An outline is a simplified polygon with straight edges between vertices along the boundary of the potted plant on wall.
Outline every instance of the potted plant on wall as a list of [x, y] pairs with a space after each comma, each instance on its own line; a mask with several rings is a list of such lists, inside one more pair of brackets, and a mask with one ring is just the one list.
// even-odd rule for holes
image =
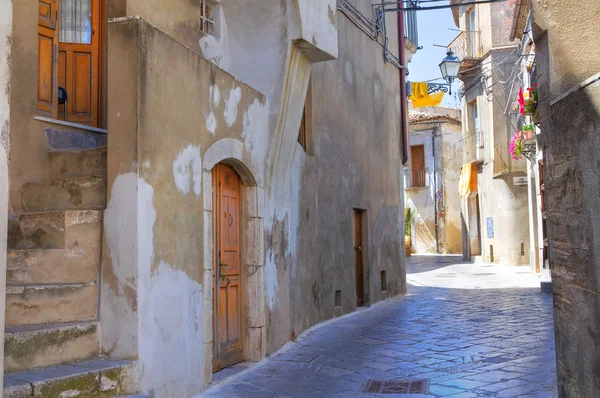
[[405, 233], [405, 246], [406, 256], [411, 256], [411, 234], [412, 222], [414, 214], [413, 210], [409, 207], [405, 207], [404, 213], [405, 217], [404, 221]]
[[522, 128], [523, 138], [525, 141], [531, 140], [535, 138], [535, 130], [536, 126], [532, 123], [527, 123], [529, 124], [525, 124]]

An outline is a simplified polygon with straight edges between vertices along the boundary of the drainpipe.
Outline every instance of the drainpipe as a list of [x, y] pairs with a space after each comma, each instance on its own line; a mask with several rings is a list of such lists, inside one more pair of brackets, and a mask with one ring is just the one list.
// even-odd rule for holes
[[439, 123], [432, 131], [432, 141], [433, 163], [433, 170], [434, 196], [433, 201], [434, 199], [435, 225], [436, 252], [436, 254], [439, 254], [439, 243], [438, 222], [438, 213], [437, 190], [437, 179], [436, 156], [436, 150], [435, 141], [436, 133], [439, 127]]
[[[399, 69], [400, 77], [400, 108], [401, 106], [400, 118], [402, 142], [402, 165], [406, 165], [408, 161], [408, 109], [406, 87], [406, 69]], [[397, 11], [398, 40], [399, 62], [401, 66], [406, 67], [406, 63], [404, 39], [404, 10]], [[405, 5], [403, 1], [401, 5]]]

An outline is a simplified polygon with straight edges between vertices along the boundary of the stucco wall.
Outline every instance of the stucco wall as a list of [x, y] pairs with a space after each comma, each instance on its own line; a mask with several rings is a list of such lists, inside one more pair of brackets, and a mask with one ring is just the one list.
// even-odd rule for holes
[[[442, 120], [428, 124], [417, 124], [411, 125], [410, 145], [424, 145], [427, 188], [409, 188], [405, 190], [408, 200], [407, 205], [415, 210], [412, 235], [413, 240], [412, 245], [418, 253], [435, 253], [437, 249], [441, 253], [462, 253], [462, 229], [460, 217], [460, 199], [458, 191], [458, 185], [462, 163], [462, 131], [459, 122], [447, 120]], [[453, 118], [460, 118], [459, 110], [440, 108], [438, 109], [427, 109], [428, 113], [449, 115]], [[436, 190], [440, 191], [442, 196], [437, 208], [437, 236], [438, 242], [436, 246]], [[410, 166], [404, 170], [406, 178], [410, 178]], [[437, 187], [434, 186], [434, 164], [435, 170]], [[435, 152], [433, 146], [432, 135], [435, 135]]]
[[[403, 197], [401, 169], [400, 111], [395, 100], [399, 89], [398, 69], [390, 64], [384, 64], [379, 47], [342, 15], [338, 13], [339, 56], [336, 60], [312, 65], [312, 95], [314, 155], [309, 155], [296, 145], [300, 179], [297, 189], [299, 193], [296, 262], [290, 271], [291, 309], [292, 330], [296, 333], [320, 321], [334, 316], [334, 292], [341, 289], [342, 300], [341, 313], [355, 310], [355, 290], [352, 212], [354, 207], [366, 211], [363, 221], [368, 244], [365, 267], [365, 297], [368, 304], [405, 292], [404, 267], [402, 262], [403, 234]], [[388, 283], [386, 291], [381, 290], [380, 271], [386, 271]]]
[[460, 170], [462, 166], [462, 133], [460, 124], [443, 124], [441, 131], [442, 137], [442, 170], [441, 170], [443, 186], [443, 208], [445, 216], [441, 218], [443, 229], [445, 232], [445, 248], [448, 253], [462, 253], [462, 229], [460, 213], [460, 207], [461, 203], [458, 188], [460, 177]]
[[[482, 59], [483, 81], [473, 85], [470, 80], [464, 83], [468, 88], [462, 101], [464, 118], [468, 117], [467, 104], [475, 99], [478, 106], [482, 144], [478, 180], [478, 191], [479, 195], [482, 254], [484, 260], [507, 265], [526, 265], [530, 264], [529, 249], [530, 245], [528, 215], [527, 186], [514, 186], [513, 176], [526, 176], [526, 159], [511, 163], [512, 167], [507, 174], [497, 176], [494, 171], [495, 147], [508, 159], [509, 141], [516, 128], [516, 120], [510, 115], [505, 114], [507, 95], [501, 82], [508, 78], [516, 60], [511, 49], [493, 51]], [[493, 219], [493, 238], [489, 238], [487, 229], [488, 219]], [[473, 81], [479, 77], [472, 77]], [[466, 131], [462, 136], [467, 136]]]
[[0, 391], [3, 391], [4, 359], [4, 342], [6, 275], [7, 222], [8, 208], [9, 185], [8, 174], [8, 158], [10, 123], [10, 93], [11, 89], [10, 78], [12, 30], [13, 26], [12, 13], [12, 0], [0, 0], [0, 7], [3, 11], [0, 17], [0, 352], [2, 356], [0, 363]]
[[534, 23], [533, 32], [536, 45], [536, 60], [538, 67], [539, 109], [544, 151], [544, 179], [547, 215], [547, 231], [549, 243], [549, 258], [552, 275], [556, 339], [558, 386], [559, 397], [585, 397], [600, 396], [600, 369], [598, 365], [600, 338], [597, 327], [600, 323], [600, 244], [599, 221], [600, 195], [598, 188], [598, 160], [600, 156], [600, 91], [598, 59], [600, 55], [600, 47], [591, 43], [596, 43], [600, 30], [597, 24], [580, 22], [600, 16], [600, 3], [587, 1], [586, 5], [549, 0], [533, 0], [532, 5]]
[[[249, 220], [246, 241], [256, 272], [248, 273], [248, 288], [255, 302], [246, 308], [249, 326], [247, 347], [262, 346], [259, 352], [245, 354], [253, 360], [272, 352], [313, 324], [355, 309], [352, 215], [354, 207], [366, 210], [365, 225], [368, 242], [366, 267], [369, 304], [405, 291], [402, 227], [403, 212], [398, 101], [398, 70], [381, 60], [381, 48], [337, 13], [334, 19], [339, 38], [339, 60], [311, 65], [327, 56], [327, 47], [308, 50], [299, 34], [301, 24], [292, 20], [299, 14], [286, 3], [268, 7], [257, 1], [251, 12], [236, 13], [222, 5], [228, 40], [214, 44], [223, 50], [223, 57], [210, 59], [214, 65], [159, 30], [135, 18], [114, 21], [109, 29], [109, 131], [109, 203], [105, 218], [105, 247], [101, 314], [103, 350], [113, 356], [139, 357], [143, 391], [163, 396], [201, 389], [210, 380], [212, 252], [211, 221], [210, 168], [221, 159], [230, 159], [256, 188], [248, 212], [256, 212], [254, 220]], [[312, 82], [314, 154], [305, 153], [296, 140], [310, 78]], [[184, 352], [196, 354], [166, 371], [165, 366]], [[342, 290], [342, 308], [334, 308], [334, 290]], [[266, 95], [259, 94], [226, 72], [233, 72]], [[388, 289], [381, 291], [380, 271], [387, 271]], [[246, 32], [260, 20], [263, 27], [255, 36]], [[254, 319], [264, 319], [265, 325], [254, 324]], [[180, 312], [165, 311], [174, 305]], [[173, 333], [186, 327], [189, 333]], [[188, 170], [183, 177], [175, 170]], [[174, 393], [166, 392], [175, 383]], [[205, 375], [192, 378], [190, 373]]]
[[[263, 180], [266, 162], [260, 158], [261, 151], [248, 152], [248, 145], [263, 145], [266, 126], [265, 98], [159, 30], [134, 17], [110, 23], [109, 100], [109, 201], [105, 216], [105, 248], [103, 257], [101, 307], [102, 351], [116, 357], [139, 358], [141, 391], [160, 397], [178, 397], [201, 391], [210, 380], [212, 369], [212, 271], [211, 205], [210, 163], [220, 154], [230, 159], [237, 155], [247, 166], [253, 185]], [[224, 139], [236, 138], [241, 145], [235, 148]], [[242, 219], [242, 232], [251, 220]], [[256, 264], [244, 256], [244, 264]], [[226, 143], [215, 150], [213, 143]]]

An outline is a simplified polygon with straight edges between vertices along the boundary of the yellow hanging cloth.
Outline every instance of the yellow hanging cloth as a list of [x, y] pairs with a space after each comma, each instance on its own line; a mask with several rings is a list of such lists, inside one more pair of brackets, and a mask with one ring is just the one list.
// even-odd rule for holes
[[411, 95], [409, 98], [412, 102], [414, 108], [417, 108], [427, 106], [439, 106], [442, 101], [444, 96], [443, 92], [432, 94], [428, 94], [428, 83], [420, 82], [411, 82]]
[[472, 167], [471, 162], [463, 165], [460, 176], [459, 183], [459, 194], [461, 198], [467, 195], [471, 192], [471, 171]]

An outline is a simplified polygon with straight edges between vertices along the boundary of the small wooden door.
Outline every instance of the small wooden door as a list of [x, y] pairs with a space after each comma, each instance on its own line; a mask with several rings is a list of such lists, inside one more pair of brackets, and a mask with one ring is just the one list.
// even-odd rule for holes
[[414, 146], [411, 146], [412, 177], [412, 187], [425, 187], [425, 168], [424, 149], [424, 145], [418, 145]]
[[59, 23], [58, 68], [58, 84], [67, 91], [68, 100], [66, 104], [60, 105], [58, 111], [58, 119], [65, 119], [64, 113], [66, 108], [66, 121], [98, 127], [99, 99], [99, 79], [100, 19], [100, 0], [60, 0], [59, 7], [60, 14]]
[[214, 328], [213, 345], [213, 372], [243, 360], [241, 299], [242, 295], [241, 275], [240, 240], [240, 180], [238, 175], [231, 167], [220, 164], [213, 169], [213, 230], [215, 253], [213, 324]]
[[362, 236], [362, 211], [354, 208], [354, 242], [355, 264], [355, 276], [356, 284], [355, 282], [356, 294], [356, 306], [360, 307], [364, 305], [364, 278], [363, 259]]

